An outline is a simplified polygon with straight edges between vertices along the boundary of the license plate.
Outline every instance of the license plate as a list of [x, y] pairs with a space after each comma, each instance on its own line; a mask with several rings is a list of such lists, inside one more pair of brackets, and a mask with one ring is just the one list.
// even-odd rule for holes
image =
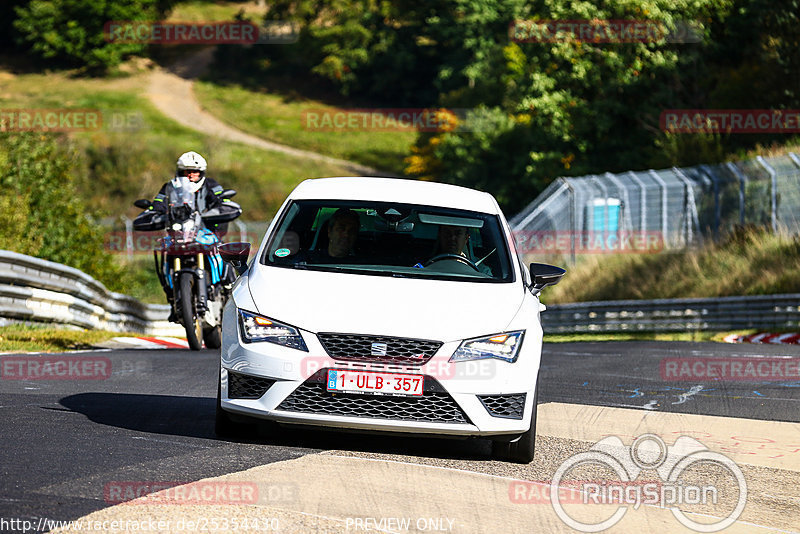
[[398, 395], [419, 396], [423, 395], [424, 377], [419, 375], [343, 370], [329, 369], [327, 375], [327, 390], [336, 392], [365, 393], [389, 395]]

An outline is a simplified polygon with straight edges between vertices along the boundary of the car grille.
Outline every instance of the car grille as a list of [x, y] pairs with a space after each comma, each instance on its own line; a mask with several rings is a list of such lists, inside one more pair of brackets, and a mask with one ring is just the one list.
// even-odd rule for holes
[[333, 358], [339, 360], [370, 362], [390, 364], [423, 365], [432, 357], [441, 346], [442, 342], [436, 341], [394, 337], [352, 334], [320, 333], [318, 337], [326, 351]]
[[279, 410], [327, 415], [334, 415], [389, 420], [440, 423], [471, 424], [469, 419], [452, 398], [433, 378], [425, 376], [425, 389], [422, 396], [415, 397], [336, 393], [327, 392], [325, 384], [321, 380], [326, 370], [317, 373], [300, 386], [278, 406]]
[[495, 417], [518, 419], [522, 419], [523, 416], [526, 394], [487, 395], [478, 395], [479, 399], [490, 414]]
[[275, 380], [259, 377], [241, 374], [232, 371], [228, 371], [228, 397], [232, 399], [257, 399], [263, 396], [270, 387], [274, 384]]

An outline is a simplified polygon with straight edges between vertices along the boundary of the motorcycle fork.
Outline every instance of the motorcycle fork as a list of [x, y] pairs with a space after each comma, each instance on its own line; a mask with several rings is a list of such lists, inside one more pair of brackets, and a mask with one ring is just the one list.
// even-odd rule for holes
[[207, 310], [207, 284], [205, 276], [205, 260], [203, 252], [197, 254], [197, 306], [198, 312]]
[[177, 275], [181, 268], [181, 262], [179, 257], [175, 257], [173, 261], [173, 269], [170, 275], [172, 279], [173, 301], [173, 306], [177, 312], [175, 313], [180, 313], [180, 297], [179, 293], [180, 289], [179, 279]]

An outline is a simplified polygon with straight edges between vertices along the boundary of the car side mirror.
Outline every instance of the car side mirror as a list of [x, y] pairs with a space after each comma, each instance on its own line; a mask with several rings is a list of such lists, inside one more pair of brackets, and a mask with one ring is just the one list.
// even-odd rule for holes
[[236, 271], [240, 275], [247, 270], [247, 262], [250, 252], [251, 244], [246, 242], [235, 242], [219, 245], [219, 252], [224, 261], [231, 263]]
[[237, 191], [232, 189], [227, 189], [218, 195], [218, 198], [222, 199], [222, 200], [231, 198], [237, 194]]
[[546, 264], [536, 263], [531, 263], [529, 267], [532, 283], [532, 291], [534, 295], [538, 294], [545, 287], [557, 284], [564, 275], [567, 272], [562, 268]]
[[147, 199], [138, 199], [132, 204], [136, 207], [145, 210], [149, 209], [152, 205], [151, 201]]

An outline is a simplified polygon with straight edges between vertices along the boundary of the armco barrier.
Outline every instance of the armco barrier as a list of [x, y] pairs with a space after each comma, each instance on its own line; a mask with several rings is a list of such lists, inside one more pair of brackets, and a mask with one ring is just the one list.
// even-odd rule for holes
[[545, 333], [588, 333], [592, 332], [671, 331], [702, 330], [719, 331], [741, 329], [796, 329], [800, 323], [800, 294], [782, 294], [776, 295], [644, 300], [625, 300], [548, 305], [547, 310], [541, 316]]
[[84, 328], [124, 332], [135, 332], [153, 335], [178, 335], [184, 330], [179, 326], [166, 320], [170, 311], [167, 305], [144, 304], [129, 296], [108, 291], [101, 283], [79, 270], [52, 262], [13, 252], [0, 250], [0, 318], [23, 321], [67, 324]]
[[[55, 263], [8, 251], [0, 251], [0, 318], [17, 320], [67, 324], [86, 328], [146, 333], [153, 335], [181, 335], [183, 328], [166, 320], [170, 308], [166, 305], [146, 305], [129, 296], [110, 292], [99, 282], [81, 271]], [[624, 300], [550, 305], [542, 315], [543, 329], [547, 333], [713, 330], [755, 329], [796, 329], [800, 324], [800, 294], [732, 297], [641, 300]]]

